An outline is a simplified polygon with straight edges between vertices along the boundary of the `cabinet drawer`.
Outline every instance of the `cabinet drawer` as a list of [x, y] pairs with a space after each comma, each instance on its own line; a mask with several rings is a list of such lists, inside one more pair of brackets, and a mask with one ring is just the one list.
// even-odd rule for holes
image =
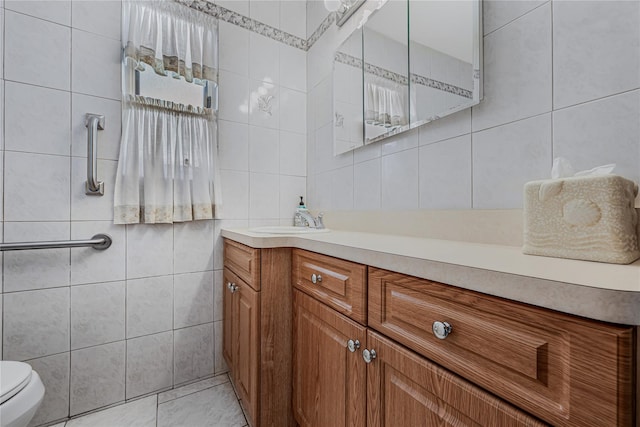
[[545, 424], [502, 400], [414, 353], [374, 332], [368, 331], [367, 346], [376, 351], [377, 356], [367, 367], [368, 411], [367, 419], [369, 427], [416, 426], [475, 426], [498, 427], [545, 427]]
[[230, 240], [224, 239], [224, 265], [232, 271], [239, 277], [252, 287], [256, 291], [260, 291], [260, 250], [246, 246]]
[[294, 286], [328, 305], [343, 314], [362, 324], [366, 325], [366, 282], [367, 266], [307, 251], [293, 249], [292, 272]]
[[[634, 329], [592, 321], [396, 273], [371, 268], [369, 278], [369, 326], [402, 343], [430, 359], [556, 426], [630, 426], [634, 417], [631, 403], [633, 394], [632, 366]], [[437, 339], [431, 327], [435, 321], [450, 323], [453, 331], [444, 339]]]

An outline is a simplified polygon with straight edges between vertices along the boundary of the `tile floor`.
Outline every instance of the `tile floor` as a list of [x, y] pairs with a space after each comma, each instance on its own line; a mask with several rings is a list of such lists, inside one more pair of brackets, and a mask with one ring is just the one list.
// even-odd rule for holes
[[136, 400], [114, 407], [72, 419], [62, 423], [56, 424], [50, 427], [236, 427], [242, 427], [247, 425], [237, 397], [226, 373], [204, 380], [161, 393]]

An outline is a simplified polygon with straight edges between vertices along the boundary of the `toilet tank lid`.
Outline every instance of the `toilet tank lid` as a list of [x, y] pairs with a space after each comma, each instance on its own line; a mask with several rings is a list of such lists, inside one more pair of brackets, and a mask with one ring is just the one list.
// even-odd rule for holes
[[0, 403], [4, 402], [17, 393], [29, 383], [31, 377], [32, 367], [28, 364], [23, 362], [9, 361], [0, 361]]

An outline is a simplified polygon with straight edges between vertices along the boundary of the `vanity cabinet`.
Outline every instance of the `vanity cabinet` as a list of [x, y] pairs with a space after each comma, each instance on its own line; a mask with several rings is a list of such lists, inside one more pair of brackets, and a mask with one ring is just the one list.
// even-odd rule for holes
[[294, 426], [291, 407], [292, 301], [291, 270], [291, 250], [286, 248], [254, 249], [226, 239], [224, 243], [223, 302], [223, 355], [229, 368], [231, 378], [250, 425], [254, 427]]

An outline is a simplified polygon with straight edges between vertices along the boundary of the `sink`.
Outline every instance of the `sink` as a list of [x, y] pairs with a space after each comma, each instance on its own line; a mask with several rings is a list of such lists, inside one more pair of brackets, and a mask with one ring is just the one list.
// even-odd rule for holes
[[331, 231], [328, 229], [317, 229], [305, 227], [283, 226], [262, 226], [258, 227], [250, 228], [248, 231], [256, 233], [281, 234], [304, 234], [325, 233]]

